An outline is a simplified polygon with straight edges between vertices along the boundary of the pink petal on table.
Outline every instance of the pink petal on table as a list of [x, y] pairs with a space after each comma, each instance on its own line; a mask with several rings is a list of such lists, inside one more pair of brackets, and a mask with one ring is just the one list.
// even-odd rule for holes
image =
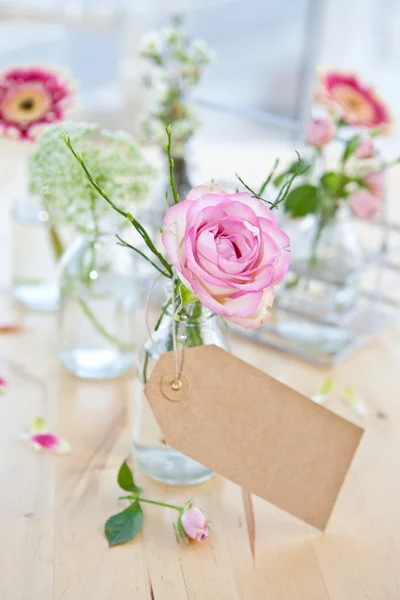
[[27, 435], [23, 435], [22, 437], [30, 442], [35, 450], [38, 451], [44, 449], [61, 454], [68, 453], [70, 450], [70, 444], [65, 440], [59, 436], [48, 431], [46, 421], [42, 418], [38, 417], [33, 420], [31, 428], [31, 433]]
[[0, 323], [0, 334], [3, 333], [15, 333], [20, 332], [22, 328], [20, 324], [16, 323]]
[[0, 378], [0, 395], [4, 394], [7, 388], [7, 383], [1, 376]]
[[44, 449], [49, 450], [53, 452], [61, 454], [68, 453], [70, 450], [70, 444], [65, 440], [59, 436], [49, 433], [38, 433], [36, 434], [31, 434], [29, 438], [35, 450], [39, 450]]

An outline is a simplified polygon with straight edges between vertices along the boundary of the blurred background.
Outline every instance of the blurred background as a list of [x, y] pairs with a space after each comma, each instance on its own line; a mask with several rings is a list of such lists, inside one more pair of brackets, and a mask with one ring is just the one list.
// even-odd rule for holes
[[[395, 117], [399, 118], [400, 80], [398, 76], [400, 61], [400, 3], [394, 0], [247, 0], [101, 0], [64, 1], [60, 0], [0, 0], [0, 69], [10, 65], [36, 62], [65, 67], [76, 81], [79, 94], [75, 118], [94, 120], [107, 127], [122, 127], [133, 132], [137, 131], [138, 118], [146, 103], [146, 94], [141, 83], [143, 68], [137, 56], [137, 46], [142, 33], [166, 25], [171, 14], [183, 13], [187, 27], [196, 37], [205, 39], [218, 56], [207, 69], [205, 77], [194, 96], [204, 125], [197, 142], [225, 140], [234, 142], [249, 141], [271, 144], [300, 137], [301, 124], [308, 115], [315, 66], [323, 65], [358, 71], [364, 81], [371, 83], [390, 106]], [[385, 143], [394, 151], [399, 144], [399, 132]]]

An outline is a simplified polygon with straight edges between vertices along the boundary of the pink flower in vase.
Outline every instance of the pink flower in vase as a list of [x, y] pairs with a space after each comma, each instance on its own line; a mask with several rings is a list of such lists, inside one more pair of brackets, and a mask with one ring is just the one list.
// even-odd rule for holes
[[365, 159], [373, 157], [375, 153], [375, 147], [372, 138], [368, 137], [363, 137], [360, 141], [354, 153], [354, 157], [361, 159]]
[[209, 531], [207, 521], [205, 515], [199, 508], [189, 505], [189, 507], [180, 515], [179, 520], [185, 535], [190, 539], [200, 542], [206, 541], [209, 535]]
[[355, 74], [342, 73], [337, 71], [328, 71], [321, 74], [320, 79], [322, 86], [322, 92], [319, 96], [322, 102], [326, 104], [331, 113], [335, 115], [348, 125], [375, 128], [381, 126], [385, 129], [392, 121], [387, 107], [371, 88], [363, 85]]
[[380, 209], [381, 203], [380, 199], [376, 195], [365, 189], [359, 189], [351, 194], [349, 198], [349, 204], [351, 210], [355, 216], [363, 220], [369, 220], [375, 217], [378, 213]]
[[165, 248], [182, 281], [199, 299], [204, 306], [222, 315], [229, 321], [250, 329], [260, 327], [269, 317], [274, 298], [274, 286], [282, 281], [288, 270], [290, 259], [289, 238], [278, 226], [274, 215], [265, 202], [253, 197], [249, 192], [230, 194], [220, 189], [212, 189], [201, 186], [189, 192], [187, 199], [169, 208], [165, 215], [162, 239]]
[[383, 172], [369, 172], [364, 175], [364, 180], [369, 190], [381, 201], [383, 197], [384, 183], [384, 177]]
[[5, 136], [23, 140], [33, 141], [42, 127], [60, 121], [64, 119], [66, 111], [70, 104], [73, 96], [72, 88], [57, 72], [39, 67], [19, 67], [4, 72], [0, 77], [0, 132]]
[[306, 123], [306, 139], [308, 144], [317, 148], [321, 148], [331, 141], [334, 136], [335, 131], [334, 126], [330, 118], [314, 118]]

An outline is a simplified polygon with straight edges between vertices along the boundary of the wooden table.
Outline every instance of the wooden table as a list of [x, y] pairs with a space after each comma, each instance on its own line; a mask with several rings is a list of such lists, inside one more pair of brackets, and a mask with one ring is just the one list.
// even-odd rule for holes
[[[255, 496], [250, 507], [238, 486], [218, 476], [195, 488], [168, 488], [138, 474], [138, 480], [148, 494], [171, 503], [181, 503], [193, 496], [213, 522], [214, 532], [205, 545], [187, 546], [177, 537], [174, 512], [145, 505], [145, 523], [137, 540], [110, 550], [102, 533], [105, 518], [124, 507], [116, 499], [119, 494], [115, 476], [121, 461], [130, 453], [133, 400], [133, 374], [112, 382], [98, 383], [80, 381], [62, 371], [57, 359], [57, 332], [55, 315], [25, 314], [23, 332], [0, 336], [0, 375], [9, 379], [9, 392], [0, 399], [0, 536], [0, 600], [181, 600], [400, 600], [400, 401], [399, 392], [400, 326], [396, 323], [352, 357], [335, 369], [317, 368], [275, 352], [233, 338], [233, 352], [309, 396], [317, 391], [327, 374], [334, 377], [338, 386], [328, 406], [354, 420], [354, 415], [341, 399], [345, 384], [354, 386], [369, 408], [363, 424], [367, 429], [324, 535]], [[2, 282], [7, 282], [10, 229], [8, 215], [11, 198], [21, 181], [20, 152], [3, 149], [1, 155], [0, 248]], [[65, 456], [34, 452], [18, 436], [28, 428], [34, 416], [44, 416], [52, 428], [71, 442], [73, 451]], [[252, 509], [255, 521], [254, 545], [248, 525]], [[393, 198], [398, 201], [392, 181]]]

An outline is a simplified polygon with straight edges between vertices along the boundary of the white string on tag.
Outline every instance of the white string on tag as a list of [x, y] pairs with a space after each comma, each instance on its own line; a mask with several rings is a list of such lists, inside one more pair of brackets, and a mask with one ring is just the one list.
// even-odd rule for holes
[[[175, 275], [172, 279], [172, 288], [171, 297], [172, 311], [173, 313], [171, 322], [172, 328], [173, 351], [174, 357], [174, 378], [171, 384], [172, 390], [177, 391], [181, 390], [182, 384], [180, 378], [182, 373], [184, 353], [184, 345], [182, 349], [182, 357], [181, 364], [179, 367], [178, 347], [176, 329], [176, 315], [175, 286]], [[145, 321], [148, 334], [152, 344], [160, 357], [161, 353], [154, 339], [152, 330], [150, 327], [148, 318], [149, 316], [149, 312], [151, 297], [155, 286], [162, 274], [159, 274], [153, 281], [150, 287], [145, 306]]]
[[172, 388], [175, 392], [181, 389], [182, 384], [179, 378], [180, 376], [180, 370], [178, 364], [178, 350], [177, 346], [176, 325], [175, 321], [176, 315], [175, 290], [175, 277], [172, 278], [172, 306], [173, 310], [172, 329], [173, 348], [174, 356], [174, 380], [171, 385]]

